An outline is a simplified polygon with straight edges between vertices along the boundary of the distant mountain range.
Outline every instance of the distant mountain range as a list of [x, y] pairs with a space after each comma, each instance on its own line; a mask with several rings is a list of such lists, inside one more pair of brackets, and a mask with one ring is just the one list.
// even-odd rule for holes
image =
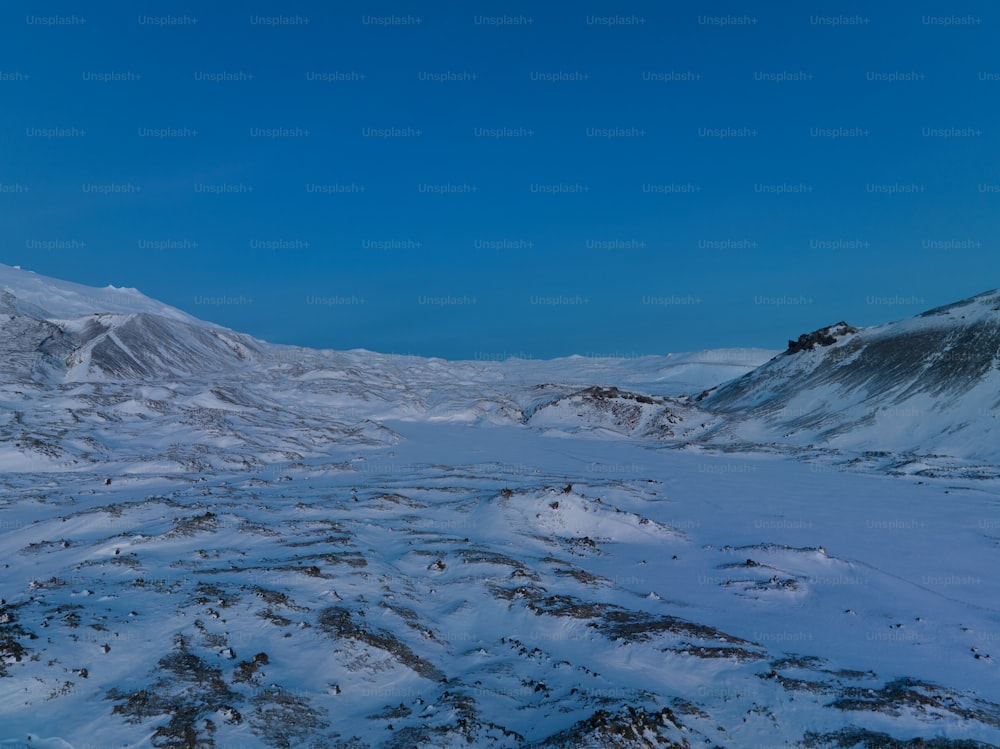
[[[201, 419], [223, 423], [235, 440], [201, 442], [203, 458], [255, 463], [268, 460], [265, 450], [231, 450], [233, 443], [252, 441], [239, 425], [246, 419], [261, 420], [263, 408], [287, 436], [318, 417], [326, 436], [278, 440], [281, 455], [304, 457], [332, 439], [351, 439], [363, 423], [365, 439], [381, 439], [391, 432], [371, 426], [396, 419], [440, 419], [524, 424], [536, 428], [591, 433], [596, 436], [717, 445], [819, 447], [836, 450], [946, 456], [971, 460], [1000, 462], [997, 416], [1000, 412], [1000, 291], [989, 292], [897, 322], [859, 330], [843, 322], [794, 338], [783, 353], [758, 349], [738, 349], [624, 359], [573, 357], [548, 361], [460, 362], [376, 354], [365, 351], [322, 351], [270, 344], [198, 319], [131, 289], [95, 289], [0, 265], [0, 382], [22, 384], [44, 399], [74, 383], [101, 384], [132, 404], [120, 418], [178, 416], [178, 405], [189, 422], [197, 404]], [[188, 399], [135, 397], [136, 383], [166, 387], [159, 395], [186, 393]], [[84, 423], [93, 404], [66, 405]], [[47, 453], [79, 456], [90, 452], [49, 448]]]
[[[0, 467], [9, 470], [74, 470], [111, 462], [126, 470], [248, 469], [278, 462], [324, 457], [335, 447], [392, 445], [400, 438], [385, 422], [422, 420], [519, 425], [598, 436], [661, 439], [686, 433], [674, 411], [697, 421], [702, 411], [673, 397], [745, 373], [774, 354], [772, 350], [744, 349], [618, 359], [573, 356], [558, 360], [454, 361], [356, 351], [326, 351], [271, 344], [201, 320], [130, 289], [85, 287], [0, 264], [0, 427]], [[594, 387], [608, 386], [608, 397], [592, 398]], [[643, 411], [639, 420], [630, 412], [638, 406]]]

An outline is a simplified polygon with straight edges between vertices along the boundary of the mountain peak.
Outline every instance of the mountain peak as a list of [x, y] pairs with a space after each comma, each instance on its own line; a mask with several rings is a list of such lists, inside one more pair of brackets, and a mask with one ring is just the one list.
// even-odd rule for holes
[[43, 317], [50, 319], [72, 319], [98, 312], [127, 314], [139, 312], [146, 312], [192, 324], [207, 325], [201, 321], [185, 312], [146, 296], [136, 289], [111, 285], [101, 288], [88, 286], [45, 276], [14, 266], [0, 264], [0, 298], [7, 300], [16, 299], [18, 307], [22, 314], [39, 315], [39, 311], [44, 312]]
[[958, 315], [960, 318], [969, 313], [975, 313], [987, 315], [991, 312], [1000, 312], [1000, 289], [993, 289], [959, 301], [928, 310], [917, 316], [921, 318], [931, 318], [945, 316]]

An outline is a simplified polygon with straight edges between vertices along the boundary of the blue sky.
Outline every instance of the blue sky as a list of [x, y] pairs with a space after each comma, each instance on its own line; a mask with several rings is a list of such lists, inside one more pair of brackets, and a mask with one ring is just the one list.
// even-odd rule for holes
[[994, 52], [1000, 15], [990, 3], [751, 3], [609, 2], [526, 3], [248, 2], [206, 10], [200, 3], [6, 2], [0, 19], [0, 261], [87, 284], [131, 286], [196, 315], [275, 342], [461, 358], [660, 353], [726, 346], [782, 347], [789, 337], [844, 319], [856, 325], [877, 324], [1000, 286], [999, 60]]

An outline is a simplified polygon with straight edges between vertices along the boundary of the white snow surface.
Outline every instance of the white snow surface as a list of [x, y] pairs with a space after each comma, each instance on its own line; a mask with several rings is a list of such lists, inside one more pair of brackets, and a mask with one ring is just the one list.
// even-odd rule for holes
[[[779, 352], [744, 349], [622, 360], [575, 357], [548, 361], [462, 362], [275, 346], [159, 309], [151, 299], [132, 311], [82, 301], [97, 292], [0, 266], [0, 288], [7, 288], [0, 367], [0, 747], [728, 747], [1000, 747], [1000, 576], [1000, 485], [995, 462], [972, 456], [853, 451], [841, 444], [774, 440], [774, 424], [751, 413], [839, 346], [772, 359]], [[103, 332], [82, 333], [94, 315], [111, 322]], [[731, 380], [770, 360], [737, 389]], [[703, 402], [696, 395], [730, 379]], [[959, 373], [971, 383], [991, 374]]]
[[48, 317], [67, 319], [87, 316], [97, 312], [123, 314], [127, 315], [144, 312], [195, 325], [208, 325], [198, 319], [180, 310], [145, 296], [136, 289], [110, 286], [97, 288], [40, 275], [34, 272], [0, 263], [0, 294], [6, 291], [14, 295], [22, 304], [25, 309], [43, 310]]

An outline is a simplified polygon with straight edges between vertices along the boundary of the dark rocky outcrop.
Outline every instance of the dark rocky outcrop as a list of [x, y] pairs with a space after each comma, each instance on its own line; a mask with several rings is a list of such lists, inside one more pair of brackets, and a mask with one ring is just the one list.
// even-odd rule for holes
[[837, 341], [839, 336], [856, 333], [857, 329], [843, 321], [820, 329], [807, 334], [803, 333], [795, 340], [789, 340], [786, 354], [792, 354], [804, 351], [812, 351], [816, 345], [827, 346], [831, 345]]

